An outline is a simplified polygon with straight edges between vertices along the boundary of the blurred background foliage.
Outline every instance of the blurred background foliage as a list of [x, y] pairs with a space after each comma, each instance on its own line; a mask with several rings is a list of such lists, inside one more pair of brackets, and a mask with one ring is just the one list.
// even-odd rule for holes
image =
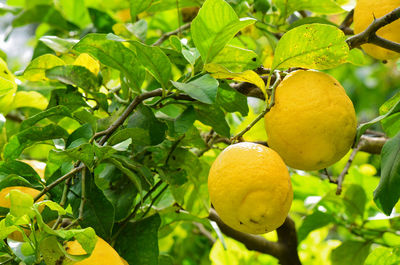
[[[375, 258], [395, 253], [400, 245], [400, 207], [398, 203], [390, 217], [382, 214], [373, 201], [373, 192], [378, 185], [381, 169], [380, 156], [358, 152], [345, 181], [343, 195], [335, 195], [336, 185], [329, 183], [322, 172], [291, 171], [295, 198], [289, 215], [295, 220], [299, 241], [299, 255], [304, 265], [329, 264], [384, 264], [373, 263]], [[130, 2], [126, 0], [111, 1], [105, 0], [0, 0], [0, 57], [6, 61], [11, 71], [23, 79], [21, 75], [31, 61], [45, 54], [54, 54], [66, 62], [75, 62], [76, 54], [65, 52], [80, 39], [89, 33], [111, 33], [129, 40], [139, 40], [148, 44], [154, 43], [164, 33], [173, 31], [194, 18], [203, 0], [156, 0], [148, 10], [138, 13], [136, 19], [131, 19]], [[198, 186], [189, 182], [184, 185], [173, 185], [156, 202], [152, 211], [159, 211], [161, 218], [158, 246], [160, 251], [159, 264], [194, 265], [212, 264], [247, 265], [255, 264], [266, 265], [279, 264], [275, 258], [246, 249], [243, 244], [215, 232], [212, 223], [202, 218], [207, 216], [208, 195], [204, 183]], [[262, 63], [266, 68], [271, 67], [273, 52], [277, 42], [276, 36], [304, 20], [313, 18], [320, 23], [340, 24], [346, 14], [354, 5], [354, 1], [335, 1], [344, 8], [340, 13], [327, 10], [309, 11], [306, 19], [298, 12], [285, 16], [278, 6], [267, 0], [227, 0], [240, 17], [252, 16], [258, 20], [235, 37], [230, 44], [257, 52], [257, 63]], [[341, 83], [354, 103], [359, 123], [368, 121], [379, 115], [379, 107], [398, 92], [400, 87], [400, 63], [395, 61], [383, 63], [361, 54], [358, 65], [347, 63], [327, 71]], [[173, 181], [185, 181], [185, 175], [180, 178], [179, 167], [190, 173], [193, 162], [200, 170], [196, 177], [204, 181], [211, 163], [226, 144], [218, 142], [212, 150], [207, 149], [201, 137], [209, 131], [210, 127], [197, 121], [191, 131], [182, 141], [176, 154], [178, 160], [165, 175], [173, 175]], [[226, 115], [233, 135], [246, 127], [264, 109], [264, 101], [248, 97], [249, 115], [237, 111]], [[2, 133], [0, 140], [0, 148], [20, 129], [20, 119], [39, 113], [38, 109], [28, 107], [11, 111], [6, 120], [0, 115]], [[54, 142], [50, 140], [38, 143], [24, 150], [22, 158], [49, 162], [45, 178], [52, 178], [51, 160], [57, 161], [56, 155], [51, 159], [50, 150], [54, 148]], [[48, 99], [55, 85], [45, 82], [24, 82], [18, 86], [20, 91], [34, 89]], [[161, 163], [178, 137], [148, 149], [153, 152], [151, 164]], [[173, 104], [154, 111], [155, 117], [165, 122], [180, 115], [184, 109]], [[101, 64], [102, 82], [111, 88], [120, 85], [118, 72]], [[192, 196], [190, 210], [186, 217], [178, 214], [179, 209], [173, 204], [179, 196]], [[96, 183], [110, 199], [115, 195], [108, 186], [111, 176], [99, 170]], [[266, 141], [263, 123], [259, 122], [244, 138], [249, 141]], [[82, 127], [77, 121], [70, 118], [63, 118], [57, 123], [71, 133]], [[172, 67], [173, 81], [181, 77], [192, 65], [175, 63]], [[161, 46], [166, 51], [176, 51], [170, 55], [177, 63], [181, 58], [174, 48], [174, 41], [172, 37]], [[328, 169], [329, 174], [336, 176], [340, 174], [350, 154]], [[97, 126], [104, 129], [110, 123], [104, 110], [100, 108], [95, 111], [95, 115], [104, 119]], [[108, 112], [114, 112], [124, 106], [123, 100], [112, 99]], [[204, 151], [203, 156], [188, 162], [189, 149]], [[193, 47], [191, 37], [184, 32], [178, 35], [181, 42]], [[147, 75], [146, 82], [148, 90], [159, 86]], [[266, 239], [275, 240], [277, 235], [273, 232], [265, 235]], [[136, 197], [126, 194], [125, 199], [132, 203]], [[85, 67], [96, 67], [96, 63], [84, 62]], [[129, 98], [127, 90], [122, 89], [121, 97]], [[141, 115], [146, 118], [147, 109], [140, 109]], [[373, 130], [382, 131], [381, 125], [374, 125]], [[116, 169], [111, 165], [105, 165], [111, 171]]]

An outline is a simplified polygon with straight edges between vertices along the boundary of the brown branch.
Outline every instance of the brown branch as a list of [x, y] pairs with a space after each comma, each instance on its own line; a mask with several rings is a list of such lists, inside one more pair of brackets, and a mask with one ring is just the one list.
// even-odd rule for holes
[[371, 136], [364, 135], [361, 137], [362, 143], [362, 144], [359, 151], [368, 152], [366, 153], [375, 154], [380, 154], [382, 150], [384, 144], [387, 142], [388, 138], [384, 136], [375, 137]]
[[395, 21], [400, 18], [400, 6], [391, 12], [380, 18], [376, 19], [362, 32], [347, 39], [346, 41], [350, 48], [351, 49], [358, 47], [363, 44], [367, 43], [371, 43], [384, 48], [400, 53], [400, 43], [396, 43], [382, 38], [377, 36], [376, 32], [381, 28]]
[[44, 188], [34, 199], [34, 201], [36, 201], [49, 191], [62, 182], [70, 178], [75, 174], [82, 170], [85, 166], [86, 165], [82, 165], [80, 166], [75, 168], [52, 183]]
[[279, 260], [281, 265], [301, 265], [298, 255], [297, 248], [297, 237], [294, 223], [288, 216], [283, 225], [277, 229], [278, 238], [278, 242], [272, 242], [261, 236], [244, 233], [233, 229], [224, 223], [223, 222], [215, 211], [212, 208], [208, 218], [217, 223], [222, 232], [228, 236], [244, 244], [247, 249], [256, 251], [273, 256]]
[[348, 13], [343, 21], [339, 27], [346, 35], [353, 35], [354, 33], [352, 29], [350, 27], [353, 22], [354, 9]]
[[191, 23], [189, 23], [182, 25], [182, 26], [175, 30], [164, 34], [152, 45], [154, 46], [158, 46], [160, 45], [167, 39], [171, 36], [176, 35], [187, 29], [191, 26]]

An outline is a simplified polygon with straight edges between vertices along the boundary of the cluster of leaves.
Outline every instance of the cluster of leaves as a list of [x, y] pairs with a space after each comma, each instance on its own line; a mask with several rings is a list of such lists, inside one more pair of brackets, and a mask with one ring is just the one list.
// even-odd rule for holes
[[[211, 230], [213, 226], [206, 219], [210, 207], [206, 183], [209, 167], [219, 152], [254, 113], [245, 96], [234, 89], [233, 81], [254, 84], [266, 98], [269, 88], [257, 71], [261, 65], [281, 74], [292, 67], [326, 70], [346, 64], [363, 65], [368, 61], [359, 49], [349, 50], [344, 33], [325, 15], [344, 13], [341, 5], [348, 1], [319, 0], [315, 1], [286, 0], [272, 1], [262, 0], [246, 1], [200, 0], [122, 1], [66, 0], [8, 0], [7, 5], [0, 5], [0, 13], [14, 13], [13, 28], [35, 23], [37, 25], [33, 58], [27, 67], [15, 77], [5, 62], [7, 58], [0, 59], [0, 147], [2, 151], [0, 166], [0, 187], [25, 186], [41, 189], [58, 182], [47, 194], [50, 200], [36, 203], [18, 193], [12, 194], [22, 205], [14, 202], [8, 215], [0, 223], [0, 235], [3, 240], [15, 230], [28, 225], [34, 233], [24, 239], [31, 244], [0, 244], [4, 259], [22, 260], [27, 264], [53, 264], [63, 255], [72, 260], [84, 258], [68, 256], [60, 244], [75, 237], [89, 253], [93, 249], [94, 233], [113, 244], [116, 250], [131, 264], [174, 264], [183, 263], [160, 251], [173, 254], [173, 247], [185, 245], [182, 230], [194, 228], [181, 227], [181, 222], [199, 224]], [[313, 177], [294, 174], [295, 202], [293, 210], [299, 229], [300, 247], [314, 229], [331, 228], [328, 235], [344, 242], [332, 252], [332, 264], [363, 264], [373, 243], [389, 247], [400, 245], [395, 231], [399, 224], [395, 217], [376, 223], [370, 218], [380, 214], [372, 199], [386, 215], [390, 215], [398, 199], [400, 130], [399, 116], [400, 93], [381, 106], [379, 117], [359, 127], [358, 139], [371, 126], [380, 121], [390, 139], [382, 150], [381, 180], [373, 198], [372, 193], [378, 184], [377, 178], [360, 173], [355, 166], [350, 173], [343, 197], [334, 196], [332, 185]], [[47, 162], [43, 181], [28, 165], [18, 161], [23, 158], [34, 158]], [[379, 248], [370, 254], [368, 265], [379, 257], [391, 254], [392, 250]], [[65, 230], [60, 221], [54, 229], [44, 223], [53, 218], [73, 221]], [[208, 242], [200, 241], [197, 251], [208, 260]], [[292, 13], [306, 9], [316, 16], [301, 18]], [[209, 257], [218, 257], [216, 244]], [[191, 261], [176, 255], [190, 264], [200, 264], [200, 260]], [[159, 239], [169, 246], [159, 249]], [[38, 208], [42, 203], [47, 206], [41, 214]], [[176, 243], [170, 243], [176, 237], [182, 238]], [[269, 260], [262, 264], [276, 264]], [[67, 175], [75, 168], [76, 174]], [[350, 255], [356, 250], [359, 255]]]

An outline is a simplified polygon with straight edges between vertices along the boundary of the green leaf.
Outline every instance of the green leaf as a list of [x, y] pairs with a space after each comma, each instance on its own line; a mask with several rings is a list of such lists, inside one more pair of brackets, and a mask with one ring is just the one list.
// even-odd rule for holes
[[85, 67], [76, 65], [64, 65], [62, 66], [57, 66], [53, 68], [46, 70], [45, 74], [47, 78], [59, 81], [63, 83], [76, 86], [88, 91], [97, 91], [99, 87], [100, 83], [97, 77], [90, 70]]
[[237, 15], [231, 6], [223, 0], [206, 0], [195, 19], [193, 20], [191, 25], [192, 37], [196, 47], [199, 51], [204, 63], [205, 64], [209, 63], [241, 29], [254, 23], [254, 19], [239, 19]]
[[49, 103], [47, 108], [49, 109], [56, 106], [62, 105], [67, 107], [70, 111], [74, 111], [79, 108], [82, 107], [87, 107], [89, 106], [82, 97], [82, 94], [75, 90], [67, 89], [56, 89], [51, 92], [51, 95]]
[[17, 89], [17, 85], [15, 81], [15, 79], [4, 60], [0, 58], [0, 113], [6, 114], [12, 109], [12, 105], [15, 93], [16, 93]]
[[[394, 137], [400, 130], [400, 113], [395, 113], [381, 120], [381, 124], [383, 129], [389, 137]], [[383, 115], [390, 111], [390, 109], [400, 101], [400, 92], [398, 92], [392, 97], [383, 104], [379, 109], [379, 115]]]
[[51, 49], [56, 52], [63, 53], [67, 53], [77, 42], [77, 40], [73, 39], [63, 39], [56, 36], [43, 36], [38, 40], [42, 42]]
[[285, 33], [278, 43], [276, 48], [272, 66], [272, 69], [296, 67], [301, 67], [315, 69], [330, 69], [346, 62], [349, 52], [349, 48], [346, 42], [346, 38], [344, 34], [341, 30], [334, 26], [323, 24], [310, 24], [297, 27]]
[[[385, 104], [380, 108], [382, 108], [382, 112], [387, 112], [384, 114], [379, 116], [368, 122], [360, 124], [357, 129], [357, 131], [355, 145], [357, 145], [362, 135], [369, 128], [374, 124], [386, 118], [395, 113], [400, 112], [400, 100], [396, 101], [398, 102], [391, 102], [386, 105]], [[391, 106], [389, 110], [387, 110], [389, 106]]]
[[123, 220], [130, 212], [133, 205], [138, 192], [134, 185], [129, 178], [128, 178], [119, 170], [113, 165], [109, 163], [103, 163], [95, 168], [95, 181], [97, 186], [102, 189], [105, 195], [110, 201], [114, 205], [115, 211], [115, 220], [118, 221]]
[[130, 43], [135, 47], [138, 60], [161, 85], [165, 89], [168, 85], [168, 83], [172, 77], [171, 68], [172, 68], [171, 63], [169, 59], [162, 50], [158, 47], [154, 47], [145, 45], [139, 42], [134, 41]]
[[[319, 17], [305, 17], [307, 18], [302, 18], [291, 23], [289, 27], [288, 26], [288, 30], [290, 30], [299, 26], [306, 24], [315, 24], [313, 23], [326, 24], [335, 26], [337, 25], [325, 18]], [[355, 50], [357, 49], [352, 49]]]
[[47, 98], [45, 97], [41, 94], [35, 91], [18, 91], [15, 95], [15, 96], [12, 102], [11, 109], [16, 109], [24, 107], [29, 107], [38, 109], [43, 110], [47, 107], [48, 103]]
[[31, 127], [43, 119], [55, 116], [64, 117], [71, 117], [71, 115], [70, 111], [67, 107], [60, 105], [61, 106], [56, 106], [45, 111], [39, 112], [39, 113], [35, 115], [30, 117], [22, 122], [21, 125], [20, 130], [24, 130], [29, 128], [30, 127]]
[[139, 66], [136, 54], [121, 43], [107, 38], [107, 35], [93, 33], [87, 35], [76, 44], [73, 48], [77, 51], [83, 53], [88, 53], [99, 60], [101, 63], [116, 69], [122, 72], [127, 77], [129, 85], [139, 91], [145, 77], [145, 71]]
[[207, 104], [211, 104], [215, 103], [216, 99], [219, 82], [211, 76], [207, 74], [195, 80], [188, 83], [184, 83], [176, 82], [171, 81], [174, 86], [179, 90], [183, 91], [193, 98], [199, 100], [199, 101]]
[[345, 207], [346, 213], [350, 218], [351, 220], [355, 220], [356, 217], [360, 217], [362, 221], [363, 220], [365, 207], [367, 200], [367, 196], [365, 190], [359, 185], [353, 184], [348, 187], [347, 188], [344, 194], [343, 201]]
[[31, 217], [33, 213], [32, 208], [34, 202], [32, 196], [29, 195], [18, 190], [12, 190], [9, 192], [10, 208], [10, 212], [13, 216], [17, 217], [21, 217], [27, 214], [28, 213]]
[[331, 259], [332, 265], [341, 265], [346, 264], [359, 265], [363, 265], [366, 258], [367, 258], [371, 246], [371, 242], [348, 241], [344, 241], [340, 246], [334, 249], [331, 253]]
[[[87, 172], [85, 190], [86, 200], [83, 212], [83, 218], [80, 224], [82, 228], [91, 227], [95, 230], [97, 235], [107, 241], [110, 238], [114, 221], [115, 212], [114, 208], [112, 204], [106, 197], [102, 191], [97, 187], [90, 176], [90, 172]], [[72, 207], [74, 217], [78, 218], [79, 214], [79, 210], [81, 202], [81, 180], [76, 181], [75, 185], [70, 188], [74, 193], [69, 193], [68, 200]]]
[[171, 126], [170, 130], [171, 130], [173, 135], [179, 136], [187, 132], [192, 126], [196, 119], [196, 114], [193, 107], [189, 106], [186, 110], [181, 113], [170, 125]]
[[44, 127], [32, 127], [24, 130], [12, 136], [7, 144], [5, 145], [3, 155], [6, 160], [11, 159], [15, 159], [19, 157], [19, 156], [25, 148], [31, 145], [35, 142], [68, 137], [68, 133], [64, 129], [59, 126], [54, 124], [51, 124]]
[[359, 49], [351, 49], [348, 56], [347, 61], [348, 62], [354, 65], [358, 66], [362, 66], [368, 64], [368, 62], [367, 58], [363, 52]]
[[81, 161], [90, 169], [92, 169], [94, 164], [94, 155], [95, 153], [94, 148], [91, 144], [87, 143], [78, 146], [61, 151], [53, 150], [53, 157], [57, 159], [66, 161], [71, 160], [77, 160]]
[[380, 247], [376, 248], [370, 253], [365, 261], [364, 265], [395, 265], [400, 263], [400, 253], [399, 248], [393, 248]]
[[113, 32], [113, 28], [112, 28], [117, 22], [106, 12], [104, 12], [94, 8], [88, 8], [89, 13], [93, 24], [97, 30], [98, 33], [108, 33]]
[[332, 14], [341, 13], [345, 11], [333, 0], [275, 0], [274, 3], [281, 11], [282, 16], [286, 18], [290, 15], [295, 11], [306, 10], [322, 14]]
[[6, 174], [5, 179], [1, 176], [3, 174], [0, 174], [0, 186], [0, 190], [6, 186], [3, 186], [3, 180], [6, 180], [10, 178], [11, 178], [10, 174], [14, 174], [20, 177], [21, 177], [27, 181], [32, 185], [42, 186], [40, 184], [40, 177], [37, 173], [32, 167], [25, 163], [17, 160], [11, 160], [7, 161], [1, 161], [0, 164], [0, 173]]
[[254, 7], [255, 11], [259, 11], [263, 13], [265, 13], [269, 10], [271, 6], [269, 1], [267, 0], [254, 0]]
[[59, 11], [60, 10], [61, 10], [63, 15], [64, 15], [67, 20], [77, 25], [81, 28], [83, 28], [87, 27], [90, 23], [90, 19], [89, 14], [86, 8], [85, 7], [85, 0], [58, 0], [55, 4]]
[[261, 62], [259, 57], [254, 51], [238, 47], [227, 45], [217, 56], [212, 59], [212, 63], [219, 64], [223, 66], [233, 72], [242, 72], [248, 70], [255, 69], [261, 65]]
[[217, 95], [217, 104], [221, 106], [225, 111], [230, 112], [239, 112], [242, 116], [247, 116], [249, 109], [247, 102], [247, 97], [228, 85], [226, 82], [221, 82]]
[[72, 24], [65, 20], [61, 13], [52, 6], [46, 5], [38, 5], [30, 9], [26, 9], [19, 13], [17, 17], [13, 20], [12, 25], [14, 27], [20, 27], [28, 24], [35, 23], [46, 23], [58, 29], [69, 31], [70, 30], [75, 30], [78, 28]]
[[149, 217], [133, 223], [132, 222], [128, 223], [116, 241], [115, 248], [129, 264], [135, 264], [158, 265], [159, 248], [158, 247], [158, 229], [161, 223], [160, 215], [156, 214]]
[[132, 144], [135, 145], [140, 145], [144, 146], [151, 145], [151, 141], [150, 134], [149, 130], [144, 129], [144, 128], [135, 127], [133, 128], [126, 128], [118, 131], [112, 135], [108, 141], [110, 145], [114, 145], [124, 141], [127, 139], [132, 139]]
[[315, 230], [323, 227], [333, 222], [334, 220], [333, 216], [329, 214], [324, 213], [317, 210], [310, 215], [306, 216], [298, 230], [298, 243], [300, 244], [307, 237], [309, 233]]
[[165, 133], [167, 128], [166, 124], [158, 120], [154, 115], [154, 114], [150, 108], [142, 105], [140, 105], [137, 109], [135, 113], [128, 119], [128, 128], [141, 128], [149, 132], [151, 145], [156, 145], [164, 141], [165, 137]]
[[226, 137], [230, 137], [230, 128], [225, 119], [225, 115], [223, 111], [218, 107], [214, 105], [209, 105], [201, 103], [197, 103], [193, 105], [193, 106], [195, 110], [197, 119], [203, 123], [210, 126], [219, 134]]
[[61, 59], [54, 55], [50, 54], [46, 54], [38, 57], [31, 61], [27, 68], [25, 70], [23, 76], [27, 79], [31, 81], [36, 81], [47, 80], [45, 72], [46, 70], [54, 67], [59, 66], [65, 65], [65, 62]]
[[374, 200], [377, 205], [386, 215], [390, 215], [394, 206], [398, 201], [400, 197], [400, 191], [398, 188], [400, 184], [400, 132], [397, 136], [387, 141], [383, 147], [381, 155], [382, 166], [381, 175], [380, 181], [378, 186], [374, 192]]
[[137, 15], [149, 8], [153, 1], [154, 0], [144, 0], [140, 1], [134, 0], [130, 0], [130, 12], [133, 23], [134, 22]]

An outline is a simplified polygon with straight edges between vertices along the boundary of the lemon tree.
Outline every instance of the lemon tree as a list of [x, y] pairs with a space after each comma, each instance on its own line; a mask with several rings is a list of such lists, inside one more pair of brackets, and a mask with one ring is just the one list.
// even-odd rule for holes
[[399, 264], [400, 133], [399, 23], [400, 5], [398, 0], [367, 1], [331, 0], [118, 0], [0, 0], [0, 264], [52, 265], [95, 264], [185, 265], [212, 264], [269, 265], [376, 264], [384, 260], [386, 264]]

